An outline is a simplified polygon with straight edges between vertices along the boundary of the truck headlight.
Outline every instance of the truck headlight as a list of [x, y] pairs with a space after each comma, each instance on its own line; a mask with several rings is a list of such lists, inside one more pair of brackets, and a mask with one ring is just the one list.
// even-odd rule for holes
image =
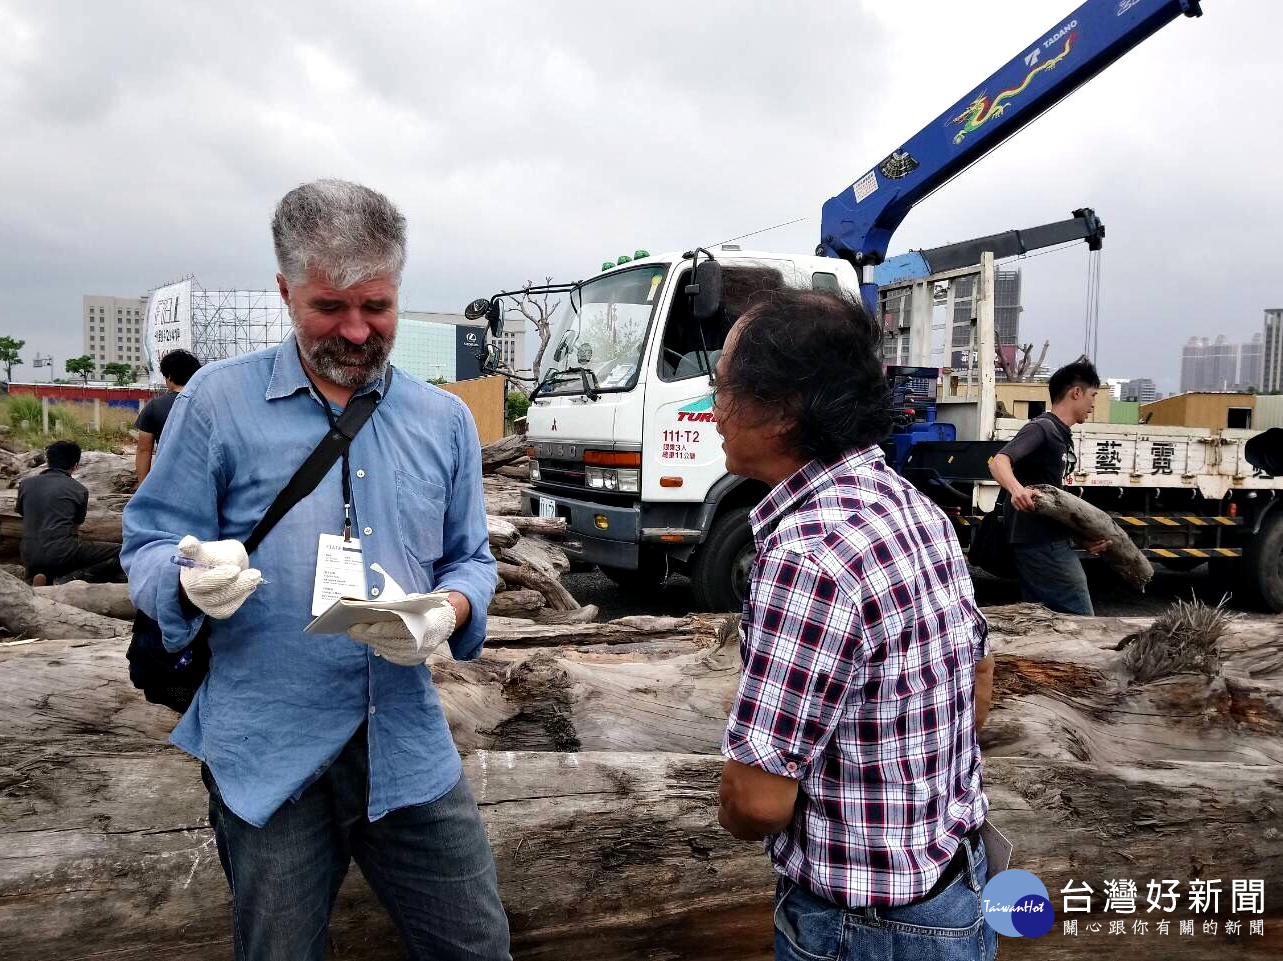
[[592, 467], [585, 467], [585, 481], [587, 486], [592, 489], [614, 492], [638, 493], [640, 489], [640, 471], [636, 470]]
[[538, 482], [540, 479], [540, 467], [537, 460], [529, 460], [529, 474], [531, 482]]

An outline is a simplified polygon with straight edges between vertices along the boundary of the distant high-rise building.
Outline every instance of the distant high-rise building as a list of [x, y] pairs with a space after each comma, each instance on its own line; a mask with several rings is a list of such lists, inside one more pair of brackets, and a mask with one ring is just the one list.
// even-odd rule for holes
[[1240, 345], [1238, 383], [1239, 389], [1260, 388], [1262, 380], [1262, 359], [1263, 351], [1262, 334], [1254, 334], [1252, 341]]
[[1021, 273], [1019, 269], [1005, 270], [995, 270], [995, 327], [996, 341], [999, 346], [1015, 345], [1019, 343], [1019, 327], [1021, 310]]
[[1210, 349], [1208, 370], [1210, 381], [1207, 389], [1216, 390], [1228, 390], [1237, 386], [1239, 345], [1230, 343], [1224, 335], [1217, 335]]
[[1260, 336], [1245, 344], [1230, 343], [1224, 335], [1218, 335], [1212, 342], [1205, 337], [1191, 337], [1183, 347], [1180, 386], [1180, 392], [1237, 390], [1260, 386], [1262, 347]]
[[93, 379], [104, 380], [103, 367], [111, 363], [125, 363], [142, 371], [148, 363], [144, 348], [145, 322], [145, 298], [101, 295], [83, 295], [82, 300], [84, 351], [94, 359]]
[[1138, 378], [1123, 382], [1118, 399], [1124, 402], [1131, 402], [1144, 404], [1152, 402], [1157, 399], [1157, 389], [1153, 380], [1148, 378]]
[[1122, 400], [1121, 392], [1123, 387], [1128, 381], [1124, 378], [1106, 378], [1102, 385], [1102, 389], [1107, 389], [1112, 399], [1117, 400]]
[[1261, 364], [1261, 379], [1260, 388], [1264, 391], [1283, 391], [1283, 308], [1265, 310], [1263, 345]]
[[1182, 349], [1182, 357], [1180, 381], [1180, 392], [1184, 392], [1203, 388], [1208, 379], [1206, 368], [1208, 341], [1206, 337], [1190, 337]]

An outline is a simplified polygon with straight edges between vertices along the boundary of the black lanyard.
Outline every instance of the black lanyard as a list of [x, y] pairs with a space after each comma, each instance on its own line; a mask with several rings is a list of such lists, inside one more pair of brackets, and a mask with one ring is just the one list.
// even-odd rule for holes
[[[352, 494], [350, 468], [349, 447], [344, 447], [341, 456], [341, 482], [344, 511], [344, 525], [343, 536], [345, 542], [351, 542], [352, 517], [351, 512]], [[338, 421], [331, 408], [330, 402], [319, 389], [308, 373], [306, 367], [302, 365], [300, 355], [300, 361], [304, 374], [320, 402], [328, 421], [331, 430], [337, 430]]]

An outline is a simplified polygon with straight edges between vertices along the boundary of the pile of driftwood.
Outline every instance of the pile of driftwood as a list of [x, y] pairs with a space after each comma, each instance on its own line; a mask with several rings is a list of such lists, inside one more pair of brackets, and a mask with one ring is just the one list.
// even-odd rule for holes
[[[581, 606], [559, 580], [569, 569], [569, 561], [555, 542], [564, 535], [565, 521], [520, 516], [520, 474], [525, 456], [525, 438], [511, 437], [482, 449], [490, 547], [499, 565], [496, 593], [489, 612], [498, 616], [527, 618], [547, 623], [588, 623], [599, 615], [596, 606]], [[70, 625], [81, 624], [76, 630], [89, 630], [83, 610], [111, 618], [133, 618], [125, 585], [82, 585], [73, 589], [74, 599], [62, 588], [41, 588], [35, 593], [19, 590], [22, 570], [17, 564], [22, 532], [22, 520], [14, 511], [17, 481], [42, 469], [43, 453], [12, 455], [30, 464], [12, 473], [9, 490], [0, 490], [0, 617], [0, 627], [13, 636], [69, 637], [74, 636], [110, 636], [126, 629], [121, 625], [100, 626], [90, 635], [70, 633]], [[75, 477], [90, 490], [90, 509], [80, 535], [87, 540], [120, 544], [122, 511], [136, 484], [132, 458], [112, 453], [86, 452]], [[67, 605], [68, 609], [41, 602], [40, 598]], [[3, 467], [0, 463], [0, 484], [5, 484]]]
[[[1134, 959], [1277, 957], [1283, 946], [1283, 810], [1279, 772], [1283, 756], [1283, 618], [1231, 620], [1193, 607], [1159, 620], [1064, 617], [1022, 605], [989, 611], [997, 660], [995, 706], [982, 736], [991, 818], [1016, 844], [1013, 865], [1031, 870], [1050, 888], [1058, 923], [1045, 938], [1003, 946], [1023, 957], [1054, 959], [1108, 957], [1124, 949]], [[635, 618], [599, 624], [544, 624], [493, 617], [484, 657], [471, 663], [434, 660], [433, 671], [493, 845], [518, 959], [765, 959], [771, 956], [771, 871], [759, 845], [736, 842], [715, 823], [719, 744], [740, 668], [735, 624], [719, 615], [677, 619]], [[228, 897], [205, 818], [206, 801], [195, 763], [163, 742], [174, 715], [144, 703], [128, 685], [120, 640], [57, 640], [0, 646], [0, 904], [0, 942], [8, 959], [230, 957]], [[354, 870], [341, 892], [331, 931], [334, 957], [382, 959], [400, 956], [384, 913]], [[1181, 898], [1167, 937], [1159, 935], [1144, 899], [1149, 879], [1179, 879]], [[1061, 932], [1061, 890], [1072, 881], [1095, 891], [1076, 938]], [[1216, 936], [1189, 907], [1189, 881], [1220, 879]], [[1135, 916], [1105, 912], [1105, 880], [1133, 879], [1140, 892]], [[1232, 879], [1264, 881], [1265, 914], [1232, 913]], [[1105, 933], [1116, 918], [1126, 920], [1128, 935], [1117, 942]], [[1177, 920], [1196, 918], [1197, 935], [1178, 937]], [[1148, 937], [1129, 933], [1135, 918], [1151, 921]], [[1242, 934], [1226, 936], [1224, 923], [1241, 920]], [[1249, 935], [1249, 920], [1263, 920], [1265, 935]]]

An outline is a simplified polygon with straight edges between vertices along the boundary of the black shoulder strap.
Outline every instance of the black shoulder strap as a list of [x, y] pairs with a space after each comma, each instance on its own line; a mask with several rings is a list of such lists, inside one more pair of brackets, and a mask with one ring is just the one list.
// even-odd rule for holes
[[325, 436], [275, 498], [244, 544], [247, 554], [252, 554], [281, 518], [300, 501], [314, 490], [347, 448], [377, 407], [381, 396], [385, 396], [390, 386], [393, 368], [389, 363], [380, 394], [371, 391], [353, 398], [344, 410], [334, 427], [328, 430]]

